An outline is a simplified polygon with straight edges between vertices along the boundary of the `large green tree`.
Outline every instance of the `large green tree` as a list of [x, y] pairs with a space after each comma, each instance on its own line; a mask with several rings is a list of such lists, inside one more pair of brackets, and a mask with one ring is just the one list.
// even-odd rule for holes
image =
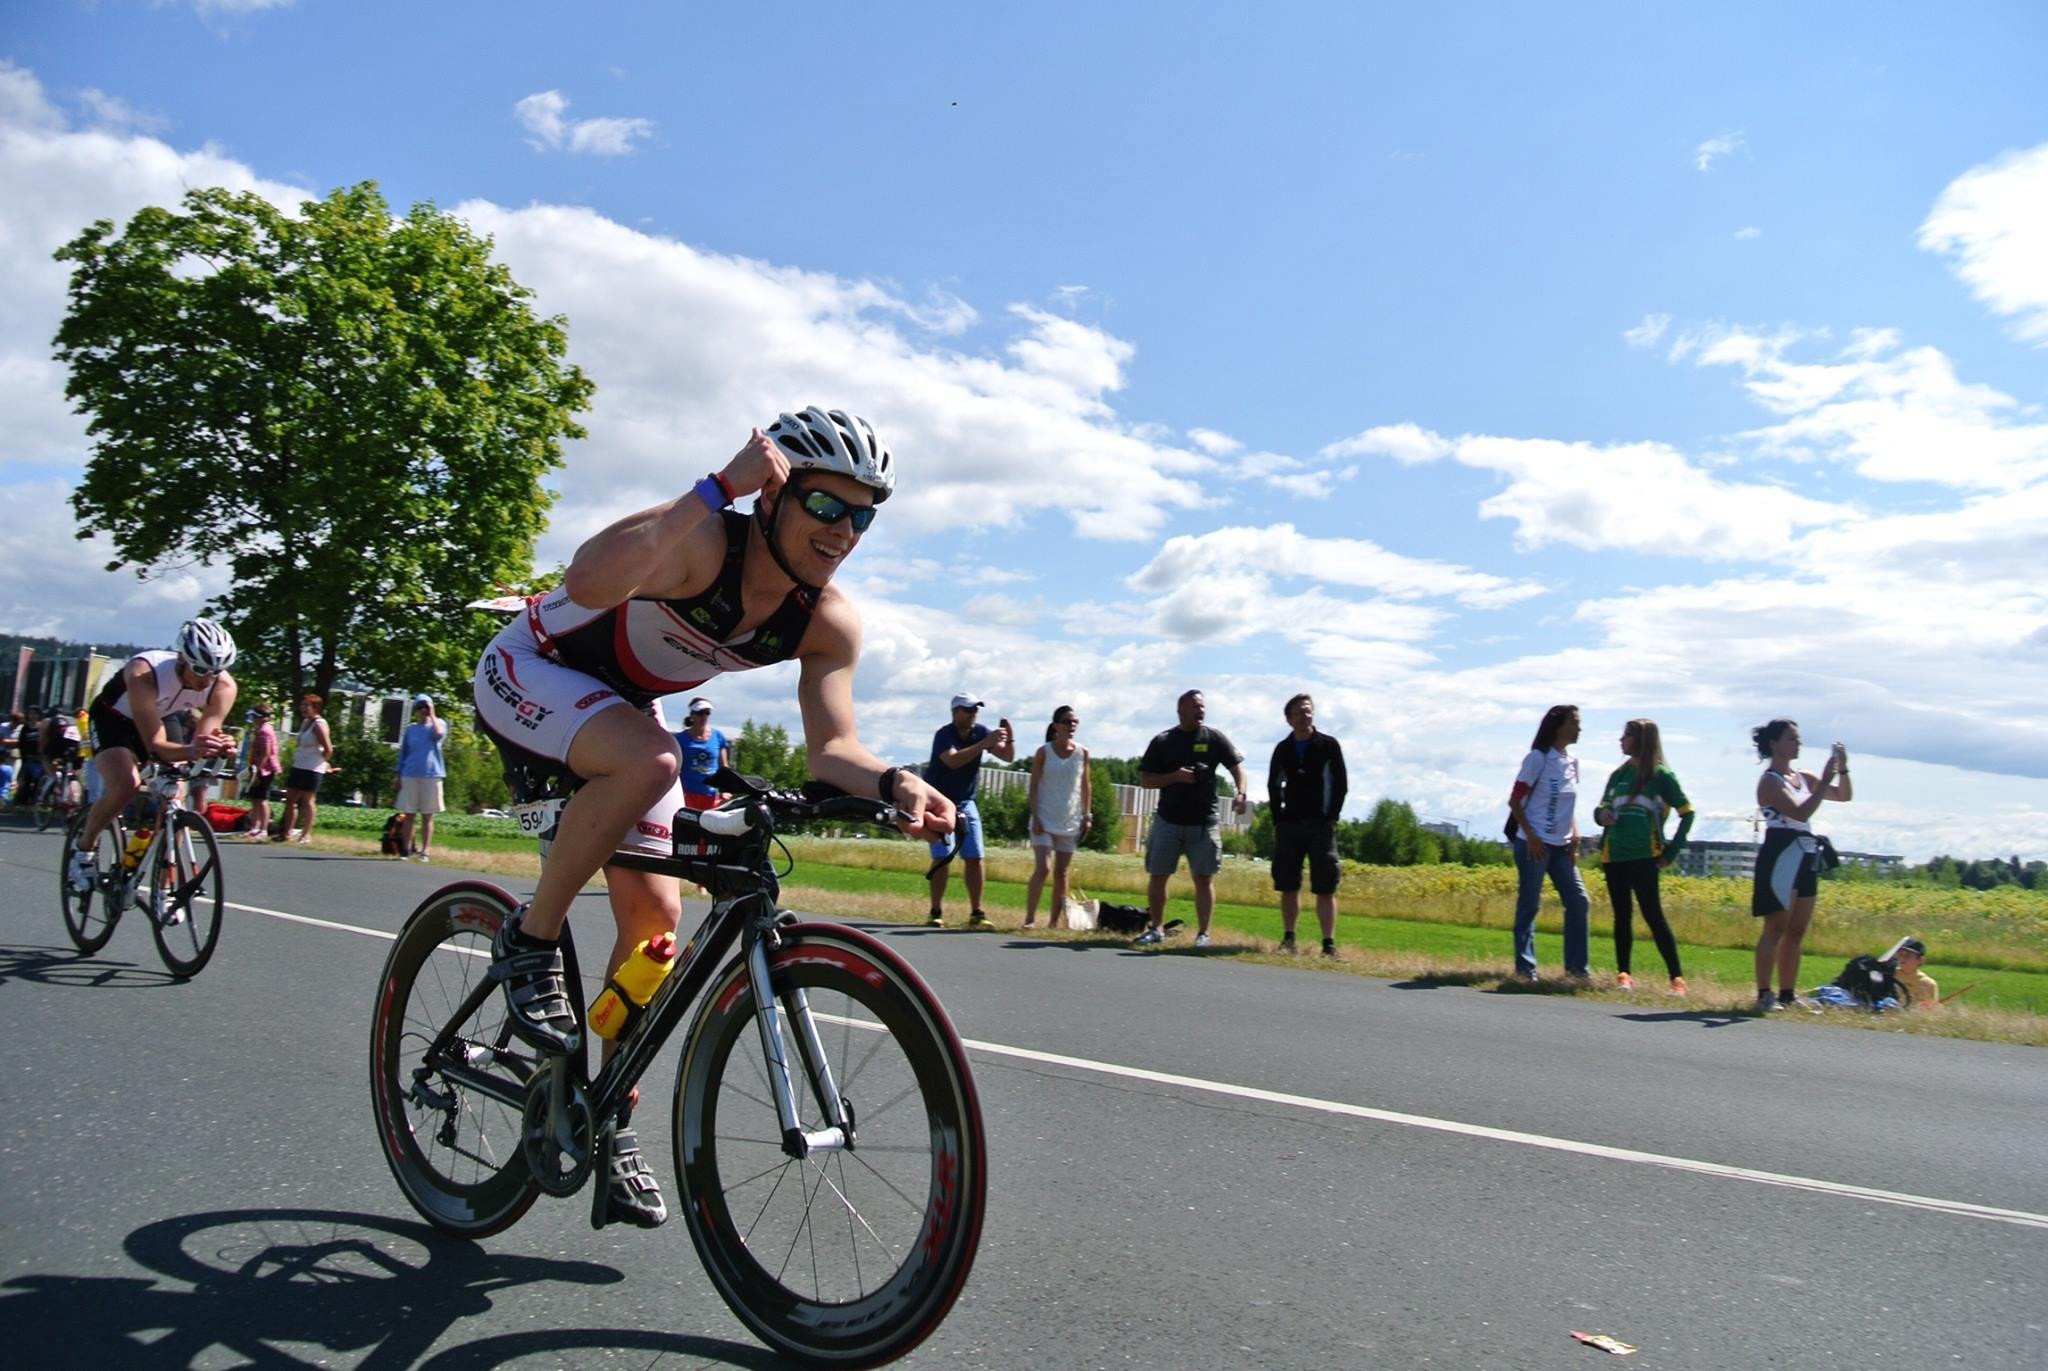
[[55, 339], [55, 355], [71, 368], [67, 395], [89, 420], [93, 451], [73, 500], [81, 537], [108, 534], [123, 565], [147, 578], [196, 563], [229, 565], [232, 587], [207, 608], [226, 620], [244, 651], [237, 672], [290, 693], [328, 692], [340, 676], [392, 688], [459, 688], [497, 620], [462, 610], [465, 602], [530, 579], [533, 546], [550, 500], [539, 480], [559, 464], [562, 441], [584, 435], [572, 416], [588, 407], [593, 385], [566, 358], [565, 320], [536, 316], [529, 292], [490, 258], [490, 241], [428, 204], [396, 219], [372, 182], [285, 210], [256, 195], [209, 188], [188, 192], [179, 209], [145, 208], [122, 229], [100, 220], [55, 254], [73, 265], [68, 313]]

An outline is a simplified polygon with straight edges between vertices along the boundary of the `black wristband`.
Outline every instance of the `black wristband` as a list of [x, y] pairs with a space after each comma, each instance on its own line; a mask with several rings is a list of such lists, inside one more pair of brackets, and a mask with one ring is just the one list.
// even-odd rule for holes
[[904, 768], [897, 766], [891, 766], [881, 773], [878, 784], [878, 793], [881, 800], [885, 803], [893, 805], [895, 801], [894, 796], [894, 788], [897, 778]]

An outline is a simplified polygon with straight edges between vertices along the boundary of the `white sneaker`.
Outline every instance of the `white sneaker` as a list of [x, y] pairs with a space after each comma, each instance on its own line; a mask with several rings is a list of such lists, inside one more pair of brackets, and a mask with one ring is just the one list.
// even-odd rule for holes
[[1164, 934], [1158, 926], [1152, 926], [1143, 931], [1134, 941], [1134, 945], [1139, 946], [1154, 945], [1163, 942]]
[[1205, 949], [1211, 947], [1211, 939], [1209, 934], [1205, 933], [1199, 933], [1194, 941], [1194, 946], [1198, 949]]
[[85, 894], [91, 891], [95, 882], [97, 873], [92, 854], [88, 851], [79, 850], [72, 853], [72, 863], [69, 875], [70, 884], [74, 893]]

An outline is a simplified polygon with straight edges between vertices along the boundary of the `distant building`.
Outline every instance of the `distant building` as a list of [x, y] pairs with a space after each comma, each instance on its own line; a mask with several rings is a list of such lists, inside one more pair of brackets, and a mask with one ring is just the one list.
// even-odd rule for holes
[[[1689, 840], [1677, 858], [1676, 869], [1678, 874], [1692, 876], [1724, 876], [1746, 879], [1753, 878], [1758, 847], [1756, 843], [1704, 840]], [[1878, 875], [1896, 874], [1904, 869], [1903, 856], [1838, 850], [1843, 866], [1866, 870]]]

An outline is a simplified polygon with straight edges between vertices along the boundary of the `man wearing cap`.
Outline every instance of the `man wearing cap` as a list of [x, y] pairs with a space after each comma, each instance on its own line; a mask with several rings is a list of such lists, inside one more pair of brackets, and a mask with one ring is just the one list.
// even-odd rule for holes
[[689, 702], [684, 730], [674, 735], [679, 745], [682, 759], [681, 774], [685, 807], [692, 810], [709, 810], [724, 798], [711, 779], [719, 770], [730, 765], [730, 744], [725, 734], [711, 725], [712, 702], [699, 695]]
[[1909, 1006], [1917, 1010], [1935, 1009], [1941, 1003], [1938, 983], [1923, 971], [1927, 947], [1918, 937], [1905, 937], [1898, 942], [1885, 960], [1891, 962], [1896, 981], [1910, 995]]
[[243, 767], [249, 777], [241, 795], [250, 805], [248, 825], [241, 835], [244, 841], [263, 842], [267, 836], [270, 820], [269, 798], [274, 780], [281, 770], [281, 758], [277, 734], [271, 723], [271, 712], [266, 705], [259, 704], [246, 713], [245, 753]]
[[[984, 702], [970, 694], [959, 693], [951, 701], [952, 722], [936, 731], [924, 778], [928, 784], [954, 802], [958, 816], [955, 831], [958, 841], [957, 853], [970, 903], [970, 926], [987, 923], [981, 904], [984, 882], [982, 825], [974, 798], [984, 752], [1007, 762], [1015, 759], [1014, 737], [1008, 719], [1001, 719], [994, 730], [976, 721]], [[951, 861], [936, 867], [930, 877], [931, 905], [927, 923], [937, 927], [943, 922], [943, 900], [949, 882]], [[930, 845], [934, 860], [946, 856], [950, 846], [943, 841]]]
[[[395, 806], [400, 815], [399, 847], [401, 860], [429, 861], [434, 815], [443, 811], [443, 783], [446, 772], [441, 747], [448, 725], [437, 717], [431, 696], [420, 694], [413, 699], [411, 711], [412, 720], [405, 728], [399, 748], [396, 772], [398, 780]], [[420, 819], [418, 848], [412, 843], [415, 814]]]

